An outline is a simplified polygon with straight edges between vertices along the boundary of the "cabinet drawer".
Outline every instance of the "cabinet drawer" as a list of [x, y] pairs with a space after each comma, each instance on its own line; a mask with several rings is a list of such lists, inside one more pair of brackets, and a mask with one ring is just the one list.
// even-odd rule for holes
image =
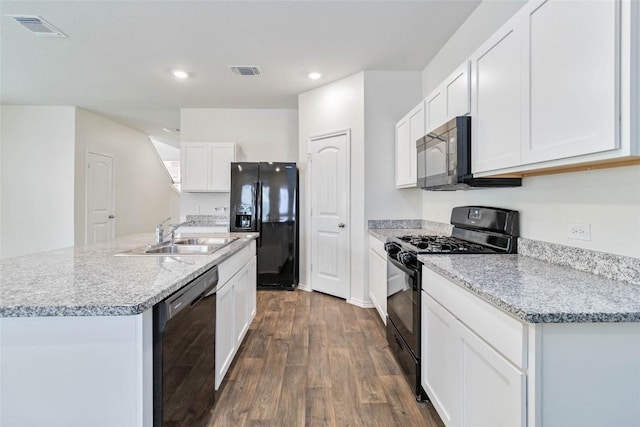
[[381, 241], [377, 238], [371, 235], [369, 235], [369, 246], [373, 251], [386, 260], [387, 255], [385, 250], [384, 247], [384, 242]]
[[256, 248], [254, 240], [249, 245], [243, 248], [232, 256], [232, 257], [226, 260], [218, 266], [219, 280], [219, 289], [231, 279], [255, 254]]
[[526, 329], [524, 323], [519, 321], [430, 269], [422, 267], [422, 285], [423, 289], [464, 324], [468, 328], [473, 331], [518, 367], [522, 369], [526, 366]]

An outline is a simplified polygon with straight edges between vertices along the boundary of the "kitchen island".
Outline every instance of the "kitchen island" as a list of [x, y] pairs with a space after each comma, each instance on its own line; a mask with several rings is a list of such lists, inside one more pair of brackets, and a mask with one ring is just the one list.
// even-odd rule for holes
[[[170, 256], [114, 256], [114, 254], [145, 245], [153, 240], [153, 234], [137, 235], [97, 244], [67, 248], [0, 261], [0, 426], [152, 426], [152, 344], [152, 307], [213, 266], [233, 266], [236, 254], [248, 251], [258, 233], [237, 233], [238, 239], [210, 255]], [[222, 269], [219, 285], [231, 274], [230, 268]]]

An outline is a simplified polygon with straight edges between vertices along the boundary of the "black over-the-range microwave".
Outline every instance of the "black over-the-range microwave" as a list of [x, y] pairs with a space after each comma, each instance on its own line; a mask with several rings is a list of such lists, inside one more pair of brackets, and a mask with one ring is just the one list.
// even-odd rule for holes
[[480, 178], [474, 177], [471, 171], [471, 116], [458, 116], [416, 141], [417, 157], [417, 185], [426, 190], [462, 190], [474, 188], [501, 187], [512, 187], [521, 186], [521, 178], [496, 178], [486, 177]]

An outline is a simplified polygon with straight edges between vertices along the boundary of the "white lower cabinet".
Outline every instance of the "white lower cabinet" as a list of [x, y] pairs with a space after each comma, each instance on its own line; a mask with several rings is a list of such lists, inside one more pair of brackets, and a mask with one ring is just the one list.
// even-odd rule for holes
[[369, 236], [369, 295], [371, 300], [383, 321], [386, 325], [387, 309], [387, 274], [386, 253], [382, 242], [373, 236]]
[[423, 268], [422, 315], [422, 384], [446, 426], [479, 426], [506, 427], [526, 425], [526, 378], [523, 354], [526, 348], [525, 331], [523, 324], [429, 269]]
[[229, 324], [233, 324], [234, 316], [234, 309], [233, 292], [234, 288], [233, 283], [227, 283], [227, 285], [218, 290], [216, 297], [216, 318], [215, 359], [216, 369], [215, 388], [218, 389], [225, 375], [231, 364], [236, 348], [236, 342], [233, 328], [229, 327]]
[[430, 269], [423, 267], [422, 300], [422, 332], [421, 383], [446, 426], [508, 427], [525, 426], [570, 426], [591, 427], [640, 425], [640, 322], [578, 323], [546, 323], [526, 324]]
[[422, 347], [421, 352], [422, 356], [422, 385], [446, 425], [461, 425], [461, 373], [460, 350], [456, 319], [422, 290]]
[[463, 325], [459, 323], [458, 327], [461, 353], [460, 361], [461, 392], [461, 421], [460, 425], [475, 426], [509, 427], [526, 425], [525, 420], [526, 378], [525, 374], [514, 366], [474, 333]]
[[215, 389], [219, 388], [243, 340], [256, 313], [256, 268], [255, 241], [250, 245], [231, 258], [222, 263], [219, 267], [220, 278], [216, 298], [216, 341], [215, 358], [216, 368]]

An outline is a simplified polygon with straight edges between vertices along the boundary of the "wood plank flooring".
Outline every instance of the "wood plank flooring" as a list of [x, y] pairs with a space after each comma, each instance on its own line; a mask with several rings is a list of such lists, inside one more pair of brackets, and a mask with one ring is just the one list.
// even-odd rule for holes
[[258, 291], [256, 317], [220, 389], [208, 426], [414, 426], [443, 427], [442, 423], [431, 403], [417, 403], [395, 360], [387, 347], [384, 326], [374, 309], [364, 309], [348, 304], [343, 300], [316, 292], [297, 291]]

